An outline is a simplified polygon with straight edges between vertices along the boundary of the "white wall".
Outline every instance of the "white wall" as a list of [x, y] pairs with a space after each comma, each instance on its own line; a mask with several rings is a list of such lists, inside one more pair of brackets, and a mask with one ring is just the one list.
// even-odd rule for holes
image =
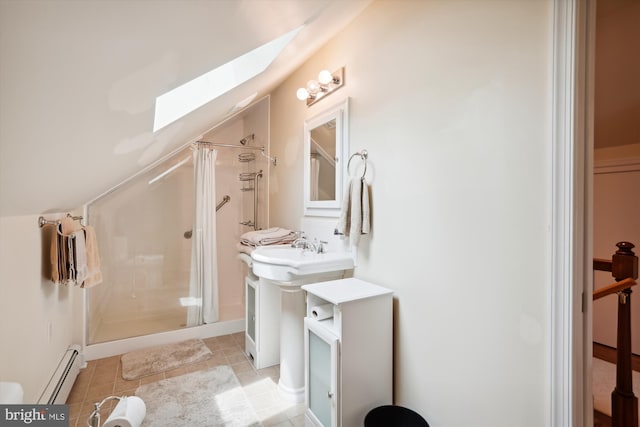
[[[48, 260], [48, 233], [53, 232], [54, 227], [48, 227], [43, 230], [38, 227], [38, 216], [0, 217], [0, 269], [3, 277], [0, 283], [0, 336], [2, 340], [0, 371], [0, 381], [13, 381], [21, 383], [24, 389], [24, 403], [33, 403], [37, 401], [65, 351], [72, 342], [80, 343], [81, 325], [80, 313], [74, 309], [74, 300], [81, 298], [82, 290], [72, 286], [56, 285], [44, 277], [45, 264]], [[56, 218], [53, 214], [46, 218]]]
[[[378, 0], [272, 93], [272, 148], [280, 162], [271, 175], [271, 224], [295, 228], [301, 224], [329, 236], [336, 221], [302, 219], [302, 164], [303, 120], [349, 95], [351, 151], [369, 150], [368, 180], [372, 190], [373, 232], [360, 243], [355, 276], [395, 290], [395, 402], [420, 412], [432, 426], [538, 426], [547, 424], [549, 388], [547, 357], [549, 352], [548, 293], [550, 273], [549, 219], [551, 190], [551, 123], [552, 1], [395, 1]], [[324, 68], [331, 70], [346, 66], [346, 86], [309, 109], [295, 98], [295, 90]]]

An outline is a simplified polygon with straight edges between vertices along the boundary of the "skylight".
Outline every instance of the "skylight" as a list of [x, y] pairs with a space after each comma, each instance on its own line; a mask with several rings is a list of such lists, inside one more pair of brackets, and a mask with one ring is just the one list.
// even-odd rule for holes
[[178, 87], [157, 97], [155, 107], [154, 132], [173, 122], [261, 73], [271, 64], [284, 48], [304, 26], [301, 26], [249, 52]]

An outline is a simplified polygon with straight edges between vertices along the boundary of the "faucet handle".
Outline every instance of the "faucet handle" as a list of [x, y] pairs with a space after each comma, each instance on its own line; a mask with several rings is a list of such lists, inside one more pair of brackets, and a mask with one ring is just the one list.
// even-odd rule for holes
[[325, 251], [324, 244], [328, 244], [328, 242], [327, 241], [319, 240], [319, 242], [316, 238], [317, 248], [317, 253], [325, 253]]

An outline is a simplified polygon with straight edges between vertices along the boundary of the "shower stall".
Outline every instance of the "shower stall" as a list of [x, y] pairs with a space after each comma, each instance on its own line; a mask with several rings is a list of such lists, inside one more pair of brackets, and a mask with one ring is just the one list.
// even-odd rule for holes
[[[97, 286], [87, 289], [85, 299], [85, 336], [87, 346], [175, 330], [196, 328], [203, 322], [194, 323], [190, 308], [199, 302], [189, 285], [192, 272], [192, 244], [195, 238], [194, 222], [195, 196], [194, 152], [199, 144], [195, 143], [184, 147], [89, 203], [86, 208], [87, 221], [96, 229], [104, 281]], [[237, 245], [243, 232], [268, 227], [267, 206], [269, 158], [266, 154], [268, 147], [268, 102], [263, 101], [206, 133], [201, 139], [207, 142], [207, 149], [215, 150], [215, 214], [215, 247], [217, 255], [213, 263], [217, 280], [217, 321], [221, 323], [244, 319], [244, 280], [247, 266], [237, 258]]]

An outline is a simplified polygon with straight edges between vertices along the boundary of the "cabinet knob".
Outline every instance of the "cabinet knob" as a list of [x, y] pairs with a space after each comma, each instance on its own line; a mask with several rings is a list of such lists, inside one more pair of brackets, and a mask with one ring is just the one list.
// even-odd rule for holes
[[327, 397], [328, 399], [332, 399], [334, 395], [331, 391], [328, 391], [327, 393]]

